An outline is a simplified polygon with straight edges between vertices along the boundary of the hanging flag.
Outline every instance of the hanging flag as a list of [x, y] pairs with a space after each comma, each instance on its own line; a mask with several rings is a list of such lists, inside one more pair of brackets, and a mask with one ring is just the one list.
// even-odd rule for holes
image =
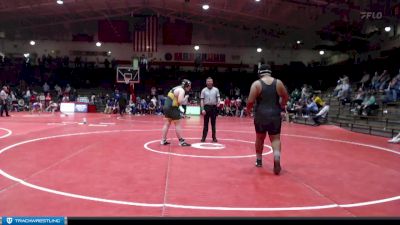
[[145, 17], [145, 19], [140, 21], [135, 25], [134, 30], [133, 39], [134, 51], [137, 52], [157, 52], [157, 44], [158, 22], [158, 18], [155, 16], [151, 16], [149, 17]]

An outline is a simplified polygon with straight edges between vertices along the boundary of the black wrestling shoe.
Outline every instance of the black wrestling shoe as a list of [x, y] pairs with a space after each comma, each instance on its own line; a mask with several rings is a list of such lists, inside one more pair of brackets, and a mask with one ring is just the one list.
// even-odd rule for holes
[[203, 138], [202, 137], [201, 142], [205, 142], [205, 138]]
[[279, 158], [278, 160], [274, 160], [274, 173], [275, 175], [279, 175], [281, 170], [280, 162]]
[[183, 147], [187, 147], [192, 145], [190, 144], [189, 144], [184, 141], [180, 141], [179, 145]]
[[164, 145], [168, 145], [171, 143], [165, 140], [161, 140], [161, 143], [159, 144]]
[[262, 167], [262, 159], [256, 159], [256, 163], [255, 166], [258, 167]]
[[219, 141], [215, 138], [214, 137], [212, 142], [217, 143]]

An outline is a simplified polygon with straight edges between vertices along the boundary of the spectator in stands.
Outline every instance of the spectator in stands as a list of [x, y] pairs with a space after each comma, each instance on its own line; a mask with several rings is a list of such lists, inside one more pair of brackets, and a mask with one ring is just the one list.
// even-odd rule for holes
[[224, 115], [224, 111], [225, 99], [223, 98], [221, 98], [217, 108], [218, 110], [218, 115], [222, 116]]
[[344, 99], [348, 99], [350, 94], [351, 88], [350, 90], [349, 78], [345, 75], [341, 80], [341, 82], [342, 84], [337, 96], [340, 100]]
[[151, 101], [154, 105], [155, 106], [158, 104], [157, 97], [155, 96], [151, 98], [150, 103]]
[[384, 70], [380, 77], [379, 82], [379, 86], [378, 90], [381, 91], [382, 91], [387, 87], [390, 80], [390, 76], [387, 70]]
[[323, 107], [325, 103], [324, 102], [319, 96], [320, 95], [316, 92], [314, 92], [312, 98], [312, 99], [316, 104], [318, 108], [319, 109]]
[[400, 96], [400, 71], [399, 69], [399, 74], [394, 77], [389, 83], [388, 87], [385, 91], [386, 94], [385, 95], [384, 102], [394, 102], [398, 100], [398, 96]]
[[54, 112], [58, 110], [58, 104], [56, 102], [50, 101], [49, 105], [46, 109], [47, 112], [51, 112], [50, 111], [54, 114]]
[[292, 101], [292, 105], [295, 101], [297, 101], [301, 98], [301, 94], [298, 88], [294, 88], [296, 89], [291, 93], [290, 98], [290, 100]]
[[56, 90], [58, 101], [61, 101], [63, 97], [63, 93], [62, 90], [60, 86], [56, 84], [54, 88], [55, 92]]
[[391, 139], [387, 141], [390, 143], [400, 143], [400, 131], [399, 134], [398, 134]]
[[45, 108], [47, 108], [50, 104], [51, 100], [52, 101], [51, 95], [49, 92], [46, 94], [45, 101]]
[[43, 91], [46, 96], [49, 91], [50, 89], [50, 87], [47, 83], [46, 81], [43, 85]]
[[64, 93], [65, 94], [69, 95], [71, 91], [71, 87], [70, 84], [67, 84], [65, 88]]
[[62, 99], [62, 102], [69, 102], [70, 100], [68, 95], [66, 94], [65, 93]]
[[70, 93], [69, 100], [73, 102], [77, 100], [78, 98], [78, 94], [76, 89], [74, 89], [73, 88], [72, 93], [71, 95]]
[[309, 98], [311, 94], [309, 86], [307, 84], [303, 84], [303, 86], [301, 92], [301, 98], [303, 102], [306, 102], [308, 98]]
[[156, 97], [157, 95], [157, 91], [156, 87], [153, 86], [150, 91], [150, 96], [152, 97]]
[[363, 114], [361, 115], [367, 116], [371, 114], [371, 111], [379, 108], [379, 105], [376, 104], [375, 92], [373, 91], [369, 91], [366, 96], [363, 102], [359, 108], [358, 113], [359, 115]]
[[24, 92], [23, 96], [25, 103], [29, 105], [30, 100], [32, 95], [32, 93], [29, 87], [27, 87], [25, 92]]
[[106, 103], [106, 106], [104, 112], [106, 114], [111, 114], [113, 110], [114, 104], [114, 99], [110, 98], [109, 98]]
[[315, 101], [313, 101], [310, 99], [308, 99], [307, 105], [305, 111], [306, 115], [311, 114], [309, 113], [314, 114], [318, 112], [318, 107]]
[[144, 115], [147, 113], [148, 109], [148, 103], [145, 98], [142, 98], [140, 102], [140, 112], [143, 116]]
[[304, 113], [305, 111], [306, 106], [307, 106], [306, 102], [301, 99], [300, 100], [294, 103], [294, 108], [293, 106], [295, 113], [295, 117], [300, 115]]
[[[359, 106], [361, 105], [364, 100], [366, 92], [365, 94], [365, 92], [361, 86], [358, 90], [358, 91], [355, 98], [351, 103], [351, 107], [354, 107], [354, 105]], [[355, 109], [352, 109], [352, 111], [355, 111]]]
[[236, 106], [236, 116], [239, 117], [242, 115], [242, 112], [244, 108], [242, 104], [242, 100], [241, 97], [238, 97], [236, 100], [235, 104]]
[[148, 105], [148, 110], [150, 115], [153, 115], [155, 113], [156, 107], [156, 106], [153, 101], [150, 101]]
[[370, 74], [366, 72], [368, 71], [364, 71], [363, 74], [364, 74], [362, 78], [359, 82], [360, 83], [360, 87], [364, 89], [367, 85], [368, 87], [368, 83], [370, 79]]
[[240, 92], [241, 94], [240, 90], [241, 91], [239, 87], [235, 87], [234, 89], [235, 97], [236, 98], [240, 97]]
[[136, 105], [134, 101], [130, 100], [129, 103], [129, 105], [130, 111], [129, 111], [131, 115], [132, 115], [136, 114], [137, 110], [136, 112]]
[[372, 77], [370, 86], [372, 90], [373, 89], [376, 90], [375, 86], [376, 88], [378, 85], [379, 87], [378, 82], [380, 78], [378, 73], [377, 70], [374, 74], [374, 76]]
[[95, 104], [96, 102], [96, 94], [92, 92], [92, 94], [90, 98], [90, 104]]
[[18, 99], [17, 99], [14, 91], [11, 91], [11, 93], [9, 97], [10, 98], [11, 106], [11, 108], [12, 106], [11, 111], [16, 111], [16, 112], [20, 111], [17, 109], [19, 108], [18, 103]]
[[337, 97], [340, 90], [341, 90], [342, 86], [342, 79], [340, 79], [337, 81], [337, 85], [334, 90], [332, 94], [333, 97]]
[[330, 107], [329, 106], [327, 103], [324, 103], [324, 105], [320, 111], [313, 117], [313, 119], [315, 123], [314, 125], [317, 126], [321, 125], [322, 123], [327, 121], [327, 117], [329, 112]]
[[34, 112], [38, 112], [39, 116], [43, 110], [43, 106], [40, 102], [39, 100], [39, 96], [38, 96], [36, 102], [35, 100], [32, 104], [32, 107], [30, 113], [32, 114]]

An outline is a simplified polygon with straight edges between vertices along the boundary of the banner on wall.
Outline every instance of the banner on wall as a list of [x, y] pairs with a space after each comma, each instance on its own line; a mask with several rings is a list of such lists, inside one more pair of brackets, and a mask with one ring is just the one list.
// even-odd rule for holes
[[225, 54], [209, 53], [188, 53], [178, 52], [174, 54], [174, 61], [192, 61], [199, 60], [202, 62], [225, 62], [226, 59]]
[[75, 51], [70, 51], [70, 55], [77, 56], [108, 56], [108, 52], [104, 51], [85, 51], [73, 50]]

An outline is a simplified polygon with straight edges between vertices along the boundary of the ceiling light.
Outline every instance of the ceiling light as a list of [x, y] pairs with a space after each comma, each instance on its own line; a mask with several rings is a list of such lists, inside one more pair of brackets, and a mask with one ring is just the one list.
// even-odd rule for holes
[[322, 50], [320, 50], [319, 53], [320, 55], [324, 55], [326, 53]]
[[390, 32], [391, 31], [391, 27], [389, 26], [387, 26], [383, 29], [387, 32]]
[[263, 51], [262, 50], [261, 48], [257, 48], [257, 52], [259, 53]]
[[197, 51], [199, 50], [199, 46], [197, 45], [193, 47], [195, 48], [194, 49]]
[[260, 2], [260, 0], [255, 0], [255, 2]]
[[62, 5], [64, 3], [63, 0], [57, 0], [57, 4]]
[[29, 53], [25, 53], [23, 54], [25, 58], [28, 58], [30, 54]]
[[201, 7], [205, 10], [208, 10], [209, 9], [209, 5], [206, 4]]
[[30, 45], [34, 46], [36, 44], [35, 41], [31, 40], [30, 43]]
[[96, 45], [98, 47], [100, 47], [102, 45], [101, 42], [97, 42]]
[[300, 44], [302, 42], [299, 40], [295, 43]]

